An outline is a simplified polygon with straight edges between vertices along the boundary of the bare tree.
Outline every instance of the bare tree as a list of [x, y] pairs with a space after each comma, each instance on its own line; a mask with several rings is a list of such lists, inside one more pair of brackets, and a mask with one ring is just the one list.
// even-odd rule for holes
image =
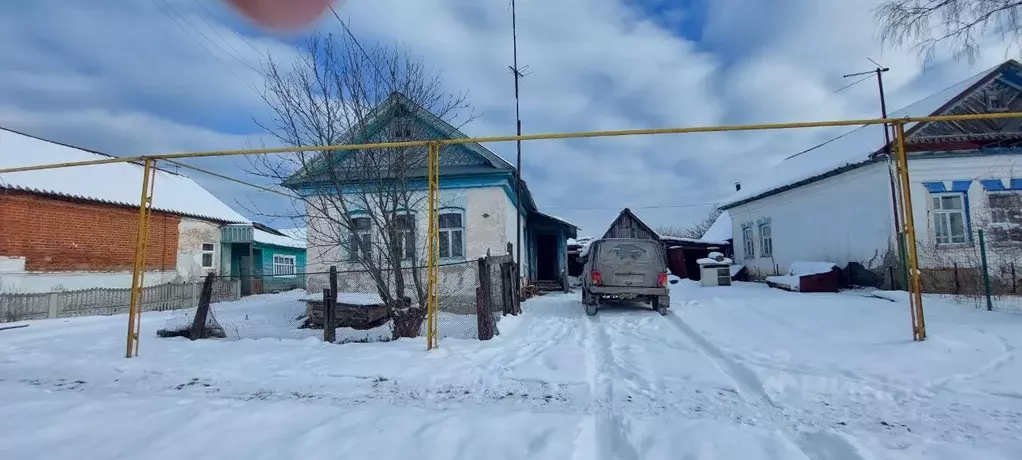
[[[251, 158], [249, 171], [296, 190], [300, 196], [292, 213], [286, 217], [306, 222], [309, 228], [309, 253], [323, 254], [322, 265], [343, 263], [359, 269], [369, 277], [372, 286], [391, 310], [395, 338], [417, 336], [425, 314], [424, 245], [424, 225], [417, 225], [417, 214], [424, 221], [425, 192], [415, 183], [426, 176], [426, 147], [412, 147], [339, 151], [323, 151]], [[284, 145], [299, 146], [421, 140], [433, 135], [417, 119], [434, 117], [452, 123], [468, 108], [465, 94], [450, 94], [443, 89], [441, 76], [406, 51], [380, 46], [363, 46], [351, 35], [326, 35], [308, 37], [299, 60], [287, 64], [271, 59], [265, 65], [266, 91], [263, 98], [271, 110], [271, 118], [259, 125]]]
[[1006, 52], [1016, 47], [1022, 39], [1022, 22], [1020, 16], [1022, 1], [1016, 0], [886, 0], [873, 11], [880, 26], [880, 38], [884, 43], [898, 46], [909, 45], [927, 59], [931, 57], [939, 46], [947, 46], [955, 59], [966, 58], [970, 63], [976, 60], [982, 39], [989, 34], [996, 34], [1006, 41]]
[[660, 234], [666, 236], [672, 236], [686, 238], [701, 238], [721, 214], [721, 210], [715, 208], [711, 213], [701, 220], [686, 227], [678, 226], [660, 226], [655, 230]]

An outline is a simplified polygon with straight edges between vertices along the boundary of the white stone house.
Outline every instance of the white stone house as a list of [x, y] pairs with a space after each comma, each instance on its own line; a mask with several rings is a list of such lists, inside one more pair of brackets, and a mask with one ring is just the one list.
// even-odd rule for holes
[[[130, 163], [106, 164], [0, 174], [0, 292], [41, 292], [95, 288], [126, 288], [130, 286], [143, 170], [141, 165]], [[145, 285], [197, 279], [210, 271], [219, 273], [222, 263], [221, 229], [228, 224], [251, 224], [248, 220], [188, 177], [165, 169], [159, 169], [155, 175], [153, 204]], [[77, 162], [109, 158], [104, 154], [46, 140], [5, 129], [0, 131], [0, 169], [58, 163]]]
[[[774, 168], [749, 181], [720, 205], [730, 214], [736, 262], [748, 266], [751, 275], [761, 277], [785, 272], [793, 261], [828, 261], [843, 267], [855, 261], [879, 274], [893, 273], [890, 267], [898, 261], [899, 249], [891, 182], [882, 126], [865, 126], [790, 156]], [[933, 271], [978, 264], [978, 234], [984, 229], [991, 264], [998, 270], [1006, 269], [1022, 240], [1016, 230], [1022, 225], [1022, 174], [1021, 165], [1022, 119], [929, 123], [906, 126], [913, 211], [922, 268]], [[1022, 111], [1022, 66], [1012, 59], [889, 115], [893, 117]]]
[[[515, 171], [513, 166], [481, 145], [474, 143], [446, 147], [440, 153], [439, 192], [439, 253], [441, 268], [441, 284], [466, 291], [458, 294], [474, 295], [474, 262], [482, 256], [507, 254], [508, 244], [517, 245], [516, 216], [518, 201], [522, 200], [523, 258], [520, 272], [525, 279], [534, 281], [565, 282], [567, 275], [567, 239], [576, 236], [577, 227], [558, 218], [539, 212], [525, 183], [521, 183], [521, 196], [515, 186]], [[379, 254], [364, 254], [359, 249], [359, 241], [376, 242], [384, 229], [378, 228], [371, 216], [382, 212], [373, 206], [367, 206], [359, 178], [331, 176], [326, 165], [317, 170], [306, 169], [289, 178], [284, 185], [306, 195], [325, 194], [325, 200], [337, 200], [338, 195], [347, 204], [343, 210], [334, 205], [307, 206], [307, 269], [309, 273], [321, 273], [336, 265], [340, 271], [360, 271], [362, 266], [358, 261], [358, 257], [379, 257]], [[378, 107], [362, 132], [353, 134], [354, 138], [378, 140], [386, 131], [394, 131], [383, 137], [390, 140], [431, 138], [436, 139], [463, 138], [467, 136], [397, 92]], [[425, 147], [412, 154], [417, 169], [405, 176], [411, 190], [410, 209], [402, 209], [411, 217], [402, 225], [403, 251], [407, 251], [408, 259], [424, 264], [427, 230]], [[359, 292], [375, 292], [375, 286], [370, 278], [352, 275], [341, 278], [341, 289]], [[346, 162], [352, 157], [341, 154], [335, 157], [334, 171], [349, 171], [356, 167]], [[337, 223], [342, 211], [351, 214], [352, 231], [340, 228]], [[320, 287], [310, 275], [309, 290], [314, 292]]]

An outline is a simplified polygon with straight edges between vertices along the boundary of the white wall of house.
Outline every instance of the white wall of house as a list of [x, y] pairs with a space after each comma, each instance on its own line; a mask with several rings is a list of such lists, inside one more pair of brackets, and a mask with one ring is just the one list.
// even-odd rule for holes
[[[989, 232], [992, 220], [990, 209], [988, 205], [990, 193], [982, 185], [981, 180], [998, 179], [1008, 186], [1011, 178], [1022, 178], [1022, 155], [985, 155], [910, 159], [910, 174], [912, 185], [913, 211], [921, 266], [927, 268], [950, 267], [957, 263], [960, 267], [976, 266], [979, 262], [979, 246], [977, 230], [985, 229]], [[933, 202], [934, 196], [959, 196], [964, 206], [967, 196], [968, 224], [965, 243], [938, 243], [935, 225], [936, 214], [942, 213]], [[996, 241], [992, 241], [988, 233], [988, 262], [992, 267], [1014, 262], [1018, 265], [1019, 247], [1007, 250]], [[942, 182], [949, 193], [930, 193], [923, 182]], [[962, 183], [969, 181], [967, 189], [962, 193], [955, 191], [954, 180]], [[957, 239], [960, 235], [952, 235]]]
[[[793, 261], [827, 261], [843, 266], [852, 261], [861, 263], [867, 267], [878, 267], [893, 241], [892, 207], [887, 163], [875, 163], [729, 209], [732, 219], [732, 230], [736, 263], [745, 264], [752, 275], [758, 277], [786, 272]], [[768, 224], [773, 254], [763, 254], [763, 232]], [[747, 226], [751, 228], [754, 251], [750, 254], [746, 247], [744, 230]]]
[[[221, 241], [221, 228], [219, 224], [206, 221], [183, 217], [180, 222], [176, 268], [181, 277], [188, 280], [196, 280], [201, 278], [210, 271], [220, 273]], [[212, 249], [212, 257], [207, 257], [207, 261], [212, 263], [207, 266], [203, 266], [203, 254], [211, 247]]]
[[[506, 253], [506, 242], [514, 240], [514, 208], [501, 187], [488, 187], [484, 188], [444, 189], [440, 191], [441, 214], [448, 212], [462, 213], [464, 248], [463, 257], [441, 259], [441, 264], [449, 264], [461, 261], [472, 262], [489, 252], [494, 255]], [[322, 218], [314, 207], [310, 207], [308, 234], [309, 241], [307, 269], [310, 273], [327, 271], [331, 265], [337, 265], [339, 270], [360, 270], [360, 264], [348, 262], [348, 249], [338, 244], [338, 232], [330, 227], [332, 220]], [[424, 261], [426, 229], [428, 225], [424, 198], [419, 209], [415, 209], [417, 249], [420, 261]], [[374, 289], [368, 279], [352, 285], [348, 288], [371, 293]], [[307, 287], [311, 292], [321, 289], [313, 275]], [[475, 286], [474, 280], [465, 280], [465, 286]], [[445, 271], [453, 272], [454, 268], [441, 271], [442, 277]], [[513, 220], [508, 222], [509, 214]]]
[[[66, 291], [97, 288], [110, 288], [123, 289], [130, 288], [132, 275], [131, 271], [107, 272], [25, 272], [25, 258], [0, 256], [0, 294], [7, 293], [35, 293], [59, 291]], [[179, 274], [175, 271], [147, 271], [144, 278], [144, 286], [148, 286], [166, 283], [179, 280]]]

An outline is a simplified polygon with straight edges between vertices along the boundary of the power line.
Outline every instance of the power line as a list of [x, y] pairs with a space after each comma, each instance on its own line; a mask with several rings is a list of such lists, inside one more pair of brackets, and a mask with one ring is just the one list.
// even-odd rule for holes
[[[158, 1], [163, 1], [164, 4], [168, 5], [165, 0], [153, 0], [155, 7], [162, 13], [169, 18], [203, 49], [219, 62], [239, 80], [252, 90], [258, 96], [262, 97], [262, 95], [255, 86], [243, 78], [230, 66], [208, 48], [199, 40], [176, 18], [155, 4]], [[241, 62], [258, 73], [261, 73], [246, 63]], [[209, 38], [204, 36], [208, 42]], [[224, 50], [220, 48], [222, 52]]]
[[[239, 58], [244, 55], [239, 50], [232, 45], [230, 41], [223, 35], [220, 32], [216, 26], [202, 15], [197, 15], [201, 20], [208, 25], [211, 30], [229, 47], [237, 54]], [[227, 29], [231, 31], [238, 39], [245, 43], [259, 55], [264, 54], [254, 47], [247, 39], [228, 27]], [[198, 5], [210, 16], [213, 16], [213, 12], [206, 7], [200, 0], [192, 0]]]
[[243, 65], [258, 73], [261, 72], [260, 71], [247, 62], [232, 54], [211, 39], [192, 23], [172, 5], [166, 0], [156, 0], [162, 3], [172, 12], [180, 18], [184, 22], [189, 25], [192, 29], [207, 41], [221, 51], [234, 59]]

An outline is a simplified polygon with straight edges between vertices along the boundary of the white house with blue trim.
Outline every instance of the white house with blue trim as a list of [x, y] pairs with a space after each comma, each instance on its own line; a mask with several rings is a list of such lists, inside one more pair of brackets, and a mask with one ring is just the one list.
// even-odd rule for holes
[[[829, 261], [843, 266], [855, 261], [881, 274], [898, 261], [896, 218], [882, 125], [862, 127], [788, 157], [770, 171], [743, 182], [743, 186], [720, 205], [731, 215], [735, 257], [757, 277], [785, 272], [793, 261]], [[937, 271], [955, 266], [967, 266], [978, 262], [978, 230], [985, 229], [991, 266], [1008, 265], [1022, 244], [1022, 119], [906, 124], [912, 199], [921, 267]], [[1022, 111], [1022, 65], [1012, 59], [889, 115], [896, 117]]]
[[[520, 197], [515, 184], [515, 167], [478, 143], [445, 146], [440, 153], [439, 190], [439, 252], [441, 265], [473, 261], [488, 254], [496, 255], [507, 254], [508, 244], [517, 245], [516, 210], [521, 199], [525, 264], [520, 271], [525, 281], [564, 282], [567, 269], [567, 239], [576, 237], [577, 226], [539, 211], [526, 184], [522, 181]], [[284, 185], [305, 194], [321, 194], [343, 195], [344, 211], [335, 205], [308, 208], [308, 250], [307, 269], [309, 273], [324, 272], [333, 264], [341, 270], [349, 269], [358, 270], [357, 258], [368, 244], [360, 244], [380, 237], [380, 229], [370, 214], [379, 211], [373, 200], [367, 200], [360, 188], [364, 182], [353, 169], [367, 168], [366, 163], [356, 165], [348, 163], [353, 156], [339, 151], [333, 158], [333, 173], [327, 168], [307, 166], [286, 181]], [[356, 143], [369, 140], [436, 139], [466, 138], [465, 134], [416, 104], [400, 93], [394, 93], [368, 117], [363, 130], [352, 137]], [[399, 160], [413, 171], [403, 173], [402, 186], [412, 190], [406, 206], [398, 206], [399, 212], [413, 217], [401, 219], [402, 237], [415, 244], [402, 244], [410, 259], [424, 261], [427, 228], [426, 201], [427, 188], [425, 148], [414, 148], [398, 153], [379, 150], [381, 168], [395, 167], [385, 155], [405, 155]], [[338, 212], [348, 212], [351, 229], [338, 229]], [[343, 177], [335, 171], [345, 171]]]

